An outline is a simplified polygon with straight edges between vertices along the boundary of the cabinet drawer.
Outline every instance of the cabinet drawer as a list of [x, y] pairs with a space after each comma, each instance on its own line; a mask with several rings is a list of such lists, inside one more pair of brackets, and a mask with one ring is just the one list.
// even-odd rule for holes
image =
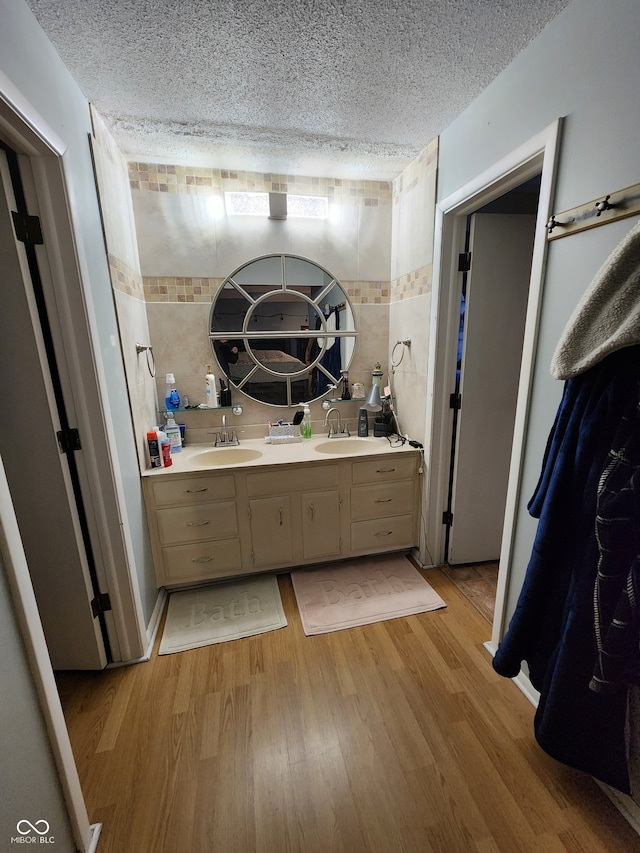
[[165, 571], [165, 582], [170, 583], [188, 582], [233, 574], [241, 571], [241, 552], [239, 539], [228, 539], [195, 544], [163, 548], [163, 555]]
[[372, 553], [395, 548], [410, 547], [416, 544], [413, 540], [414, 536], [414, 515], [405, 515], [396, 517], [356, 522], [351, 524], [351, 547], [353, 552], [360, 552], [364, 551]]
[[223, 501], [218, 503], [206, 504], [198, 504], [190, 506], [158, 510], [156, 514], [161, 545], [194, 541], [206, 539], [221, 539], [236, 535], [238, 531], [235, 501]]
[[415, 491], [413, 481], [392, 481], [384, 484], [352, 487], [351, 492], [351, 521], [358, 521], [413, 513]]
[[399, 454], [393, 458], [381, 458], [355, 462], [352, 465], [352, 483], [357, 484], [380, 482], [391, 480], [399, 480], [412, 478], [416, 471], [416, 454]]
[[317, 466], [301, 468], [289, 466], [282, 469], [249, 474], [247, 478], [247, 489], [250, 497], [260, 497], [278, 494], [288, 494], [292, 492], [306, 490], [310, 488], [319, 490], [338, 486], [338, 465], [325, 464]]
[[197, 477], [168, 480], [159, 480], [153, 483], [153, 493], [156, 506], [197, 503], [222, 498], [235, 498], [235, 483], [233, 474], [227, 474], [214, 477]]

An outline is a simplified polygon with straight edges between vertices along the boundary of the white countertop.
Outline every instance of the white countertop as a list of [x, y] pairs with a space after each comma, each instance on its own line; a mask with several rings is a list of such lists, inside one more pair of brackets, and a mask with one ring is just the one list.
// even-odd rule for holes
[[[398, 439], [392, 436], [391, 442], [386, 438], [371, 437], [329, 438], [325, 434], [295, 443], [271, 444], [265, 438], [243, 440], [238, 447], [216, 448], [212, 445], [202, 444], [189, 445], [177, 453], [172, 454], [172, 465], [164, 468], [147, 469], [141, 475], [147, 477], [241, 468], [246, 468], [306, 462], [324, 462], [332, 460], [393, 453], [418, 452], [406, 442], [402, 445], [392, 443]], [[251, 458], [242, 458], [248, 456], [250, 451]]]

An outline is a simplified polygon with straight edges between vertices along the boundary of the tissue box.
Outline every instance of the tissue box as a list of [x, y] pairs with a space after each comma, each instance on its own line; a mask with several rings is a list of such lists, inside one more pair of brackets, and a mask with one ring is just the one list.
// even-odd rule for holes
[[272, 444], [289, 443], [295, 443], [303, 441], [299, 426], [291, 424], [269, 426], [269, 439]]

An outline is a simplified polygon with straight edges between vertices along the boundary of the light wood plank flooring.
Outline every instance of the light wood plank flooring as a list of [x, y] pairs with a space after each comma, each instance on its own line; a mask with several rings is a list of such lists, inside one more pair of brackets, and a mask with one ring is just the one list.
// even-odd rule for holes
[[60, 673], [58, 683], [91, 821], [104, 823], [98, 853], [334, 853], [397, 853], [527, 851], [640, 852], [640, 840], [592, 780], [553, 761], [538, 748], [532, 734], [533, 709], [514, 684], [494, 674], [482, 643], [490, 637], [487, 622], [440, 569], [424, 574], [449, 605], [443, 610], [311, 638], [303, 635], [288, 574], [279, 579], [289, 626], [276, 632], [160, 658], [155, 655], [149, 663], [97, 673]]

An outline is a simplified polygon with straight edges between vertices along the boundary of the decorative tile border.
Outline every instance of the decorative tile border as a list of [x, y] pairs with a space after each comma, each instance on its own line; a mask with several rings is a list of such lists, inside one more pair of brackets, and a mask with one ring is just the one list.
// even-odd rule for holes
[[379, 202], [390, 201], [392, 197], [392, 184], [387, 181], [356, 180], [237, 171], [136, 162], [129, 162], [128, 167], [131, 190], [191, 194], [220, 195], [227, 191], [284, 192], [301, 195], [324, 196], [337, 203], [352, 203], [367, 206], [378, 206]]
[[[214, 278], [144, 277], [142, 281], [144, 286], [144, 298], [147, 302], [196, 303], [209, 303], [213, 301], [223, 283], [224, 279]], [[390, 300], [391, 287], [389, 282], [367, 281], [341, 281], [342, 286], [353, 304], [388, 304]]]
[[429, 264], [404, 276], [392, 282], [391, 287], [391, 303], [396, 302], [426, 294], [431, 292], [432, 286], [432, 275], [433, 271], [432, 264]]
[[160, 277], [143, 277], [144, 297], [147, 302], [198, 303], [211, 303], [221, 287], [225, 279], [215, 278]]
[[108, 262], [112, 286], [113, 290], [119, 291], [139, 299], [144, 300], [145, 297], [143, 285], [143, 280], [141, 274], [131, 268], [121, 260], [111, 254], [108, 254]]

